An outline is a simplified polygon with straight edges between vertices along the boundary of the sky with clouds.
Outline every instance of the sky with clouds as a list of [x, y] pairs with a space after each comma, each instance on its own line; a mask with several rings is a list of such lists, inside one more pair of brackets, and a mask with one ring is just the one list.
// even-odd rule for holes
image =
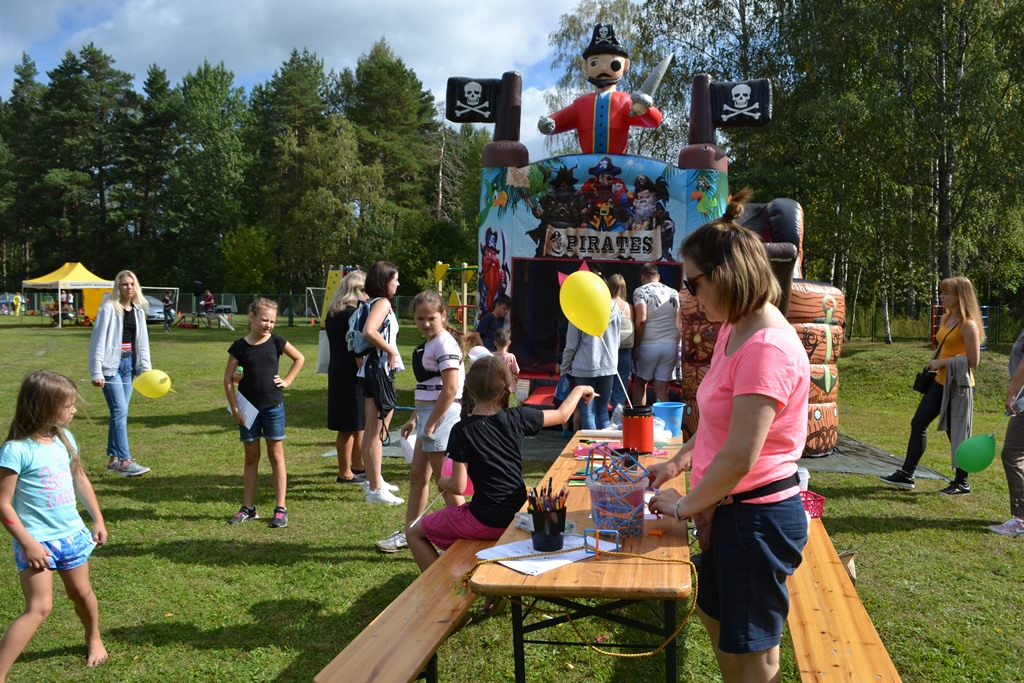
[[518, 0], [515, 4], [443, 0], [188, 0], [6, 0], [0, 3], [0, 100], [9, 98], [15, 68], [25, 52], [35, 63], [43, 81], [68, 50], [76, 53], [90, 41], [116, 60], [116, 67], [135, 75], [138, 91], [152, 63], [164, 69], [174, 85], [205, 61], [223, 65], [235, 74], [236, 84], [246, 87], [267, 81], [295, 49], [306, 48], [323, 60], [326, 70], [350, 68], [382, 37], [439, 101], [443, 101], [448, 76], [495, 78], [512, 69], [523, 74], [523, 121], [520, 133], [534, 160], [546, 156], [534, 122], [546, 112], [542, 92], [553, 86], [557, 75], [550, 72], [549, 34], [558, 28], [560, 17], [576, 8], [578, 0]]

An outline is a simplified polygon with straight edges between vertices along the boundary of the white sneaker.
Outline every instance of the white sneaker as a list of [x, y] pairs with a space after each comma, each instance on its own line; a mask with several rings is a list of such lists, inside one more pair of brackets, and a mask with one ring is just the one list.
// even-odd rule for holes
[[376, 548], [382, 552], [389, 553], [395, 553], [403, 549], [409, 548], [405, 534], [400, 530], [394, 532], [385, 539], [376, 542]]
[[1002, 524], [990, 526], [987, 528], [994, 533], [1011, 536], [1017, 536], [1024, 535], [1024, 519], [1014, 517]]
[[[382, 488], [388, 491], [393, 492], [397, 492], [400, 490], [398, 486], [387, 482], [381, 478], [382, 484]], [[369, 481], [363, 481], [362, 485], [365, 491], [368, 492], [370, 491], [369, 487], [370, 485]]]
[[375, 491], [367, 490], [365, 497], [365, 502], [372, 503], [381, 503], [389, 505], [400, 505], [404, 503], [403, 499], [396, 496], [383, 486]]

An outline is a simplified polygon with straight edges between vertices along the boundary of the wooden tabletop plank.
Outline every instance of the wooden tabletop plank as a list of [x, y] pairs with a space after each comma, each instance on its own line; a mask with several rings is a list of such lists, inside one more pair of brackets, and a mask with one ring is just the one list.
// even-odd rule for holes
[[[688, 538], [686, 525], [668, 517], [656, 520], [645, 520], [643, 534], [625, 539], [621, 551], [648, 557], [676, 559], [684, 562], [660, 562], [634, 558], [608, 557], [590, 558], [534, 576], [529, 576], [495, 563], [479, 566], [470, 581], [471, 590], [479, 594], [549, 597], [589, 597], [603, 599], [628, 599], [649, 600], [684, 599], [690, 595], [691, 585]], [[572, 474], [586, 466], [586, 461], [575, 460], [574, 450], [581, 440], [573, 436], [542, 479], [545, 486], [550, 478], [556, 491], [566, 484]], [[592, 528], [590, 495], [586, 486], [568, 486], [567, 519], [575, 523], [580, 534], [584, 528]], [[531, 535], [511, 525], [496, 545], [529, 539]], [[681, 476], [667, 485], [685, 492], [685, 479]], [[664, 461], [666, 457], [645, 457], [640, 460], [646, 465]], [[673, 455], [682, 444], [674, 444], [667, 450]], [[663, 535], [649, 535], [650, 530], [663, 530]]]

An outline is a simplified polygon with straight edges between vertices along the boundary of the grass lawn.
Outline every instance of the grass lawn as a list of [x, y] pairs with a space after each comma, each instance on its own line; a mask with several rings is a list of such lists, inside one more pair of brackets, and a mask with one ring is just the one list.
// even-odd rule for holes
[[[110, 661], [98, 670], [86, 670], [81, 628], [57, 581], [54, 611], [12, 670], [9, 681], [309, 681], [419, 573], [410, 555], [382, 556], [372, 545], [402, 524], [404, 508], [364, 505], [361, 488], [336, 485], [333, 458], [320, 457], [334, 446], [334, 434], [325, 429], [326, 376], [314, 374], [318, 329], [307, 325], [277, 329], [307, 356], [307, 365], [285, 398], [288, 412], [289, 528], [273, 531], [262, 521], [229, 528], [225, 523], [241, 503], [242, 448], [225, 408], [221, 379], [229, 345], [242, 331], [150, 328], [154, 365], [170, 374], [176, 391], [157, 401], [134, 395], [128, 429], [134, 455], [153, 472], [133, 480], [104, 472], [107, 408], [100, 392], [87, 382], [88, 328], [50, 329], [29, 318], [22, 324], [4, 315], [0, 320], [4, 364], [0, 380], [0, 424], [8, 425], [19, 383], [27, 371], [47, 367], [80, 381], [82, 396], [73, 426], [112, 536], [90, 561]], [[857, 547], [858, 591], [905, 682], [1024, 681], [1024, 540], [995, 536], [984, 527], [1008, 518], [1006, 483], [998, 463], [972, 478], [973, 494], [950, 498], [934, 494], [943, 483], [924, 480], [913, 493], [886, 489], [873, 476], [812, 473], [811, 488], [827, 497], [823, 521], [838, 549]], [[922, 343], [894, 345], [857, 341], [844, 344], [840, 367], [840, 428], [848, 436], [902, 454], [917, 396], [908, 386], [931, 352]], [[442, 681], [507, 682], [513, 670], [508, 614], [464, 628], [440, 649], [439, 668]], [[610, 659], [581, 648], [528, 647], [527, 663], [534, 681], [652, 681], [664, 676], [661, 659]], [[974, 433], [991, 433], [1001, 418], [1007, 347], [982, 352]], [[696, 618], [682, 633], [679, 680], [700, 682], [719, 679], [708, 641]], [[21, 613], [22, 599], [9, 549], [0, 553], [0, 629]], [[942, 436], [933, 439], [922, 464], [947, 472], [949, 447]], [[408, 468], [400, 459], [386, 458], [385, 478], [406, 488]], [[268, 466], [264, 461], [258, 505], [265, 518], [273, 510]], [[626, 636], [615, 626], [582, 623], [589, 638]], [[526, 464], [528, 485], [540, 478], [549, 463], [532, 461]], [[400, 338], [405, 356], [419, 340], [414, 328], [405, 327]], [[410, 405], [411, 371], [400, 376], [400, 403]], [[784, 644], [784, 680], [794, 680], [792, 656]]]

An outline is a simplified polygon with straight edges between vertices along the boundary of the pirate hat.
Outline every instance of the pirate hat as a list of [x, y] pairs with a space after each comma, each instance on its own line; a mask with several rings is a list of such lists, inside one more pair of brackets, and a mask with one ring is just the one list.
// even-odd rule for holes
[[600, 175], [608, 175], [617, 176], [622, 172], [621, 168], [615, 166], [610, 157], [604, 155], [595, 166], [591, 167], [588, 171], [589, 175], [596, 177]]
[[629, 53], [618, 41], [615, 35], [614, 29], [611, 24], [597, 24], [594, 28], [592, 38], [590, 43], [583, 51], [582, 55], [584, 59], [596, 54], [617, 54], [629, 60]]
[[550, 183], [553, 187], [568, 186], [574, 186], [577, 181], [571, 168], [562, 167], [556, 173]]

